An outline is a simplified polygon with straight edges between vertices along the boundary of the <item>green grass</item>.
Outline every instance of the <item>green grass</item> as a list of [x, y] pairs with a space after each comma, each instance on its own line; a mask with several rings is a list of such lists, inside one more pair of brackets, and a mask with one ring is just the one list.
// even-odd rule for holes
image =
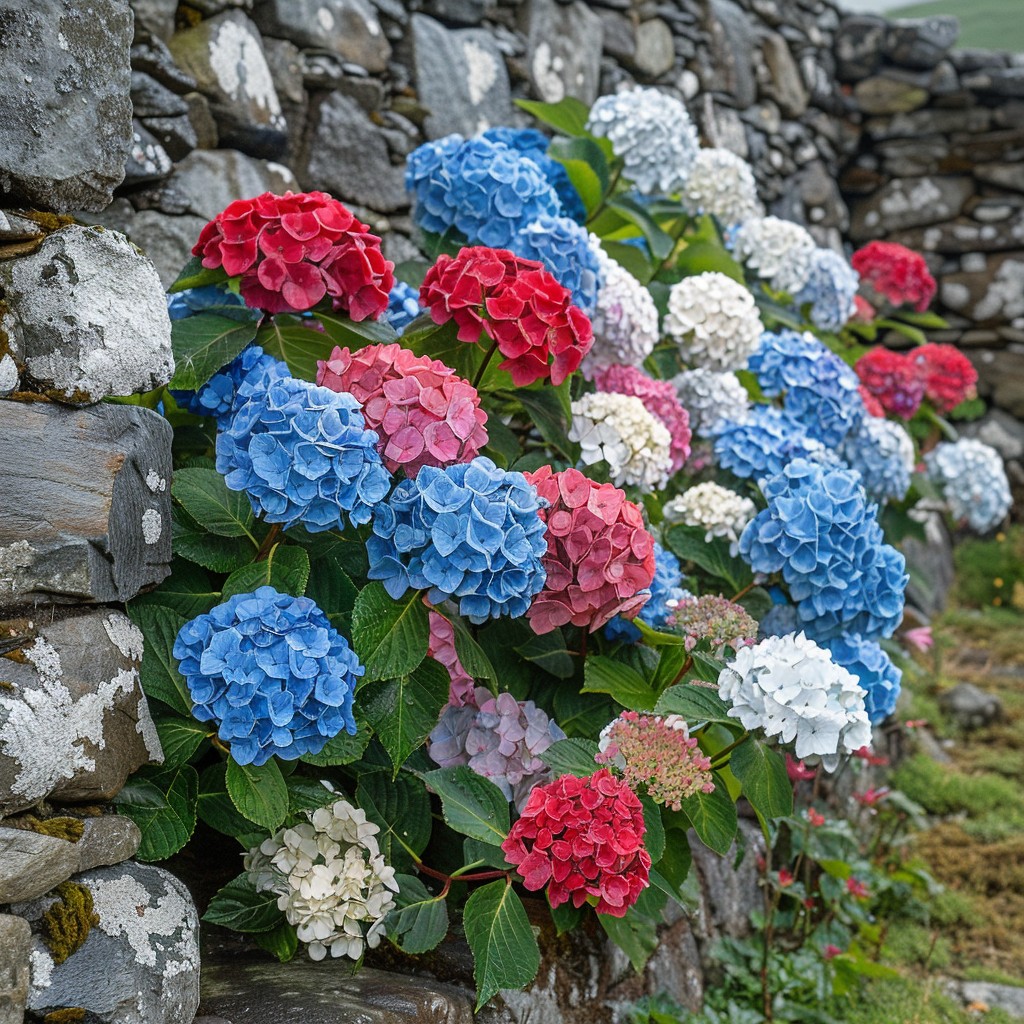
[[886, 14], [890, 17], [922, 17], [951, 14], [960, 18], [961, 31], [957, 46], [1024, 51], [1024, 20], [1021, 16], [1021, 0], [971, 0], [970, 4], [962, 0], [930, 0], [926, 2], [898, 8]]
[[[972, 1024], [980, 1019], [963, 1010], [941, 992], [937, 984], [926, 985], [908, 976], [893, 980], [879, 981], [869, 985], [857, 997], [842, 1017], [844, 1024]], [[1013, 1019], [1000, 1010], [992, 1010], [984, 1015], [984, 1024], [1013, 1024]]]

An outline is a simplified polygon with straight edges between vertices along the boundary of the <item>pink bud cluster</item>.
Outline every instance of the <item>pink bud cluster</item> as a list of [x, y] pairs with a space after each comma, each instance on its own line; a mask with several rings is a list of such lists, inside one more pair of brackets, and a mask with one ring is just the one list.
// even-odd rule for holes
[[758, 623], [740, 606], [719, 595], [705, 595], [700, 597], [685, 598], [680, 601], [668, 621], [666, 628], [683, 635], [685, 648], [690, 652], [701, 639], [707, 639], [716, 653], [725, 645], [735, 648], [752, 645], [757, 640]]

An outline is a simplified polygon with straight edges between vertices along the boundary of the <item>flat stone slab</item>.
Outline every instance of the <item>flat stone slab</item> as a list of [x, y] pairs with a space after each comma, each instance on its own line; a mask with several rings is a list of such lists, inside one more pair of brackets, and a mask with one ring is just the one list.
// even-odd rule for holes
[[77, 872], [80, 858], [76, 843], [37, 832], [0, 826], [0, 904], [31, 900], [44, 894]]
[[31, 938], [31, 931], [27, 921], [12, 915], [0, 914], [0, 1024], [22, 1024], [29, 990], [29, 961]]

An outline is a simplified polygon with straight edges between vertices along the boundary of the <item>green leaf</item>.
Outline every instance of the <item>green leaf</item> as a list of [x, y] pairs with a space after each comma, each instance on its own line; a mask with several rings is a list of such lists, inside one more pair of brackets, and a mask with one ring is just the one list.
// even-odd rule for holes
[[178, 715], [170, 715], [154, 714], [154, 721], [164, 754], [163, 769], [175, 768], [190, 761], [199, 749], [211, 731], [209, 724], [199, 722], [192, 717], [184, 718]]
[[648, 284], [651, 280], [656, 269], [644, 251], [633, 245], [629, 245], [604, 239], [601, 246], [613, 260], [624, 268], [642, 284]]
[[356, 717], [358, 729], [354, 736], [344, 731], [329, 740], [322, 750], [316, 754], [305, 754], [299, 759], [304, 763], [322, 767], [351, 764], [361, 758], [370, 740], [371, 733], [365, 723], [360, 720], [362, 714], [357, 712]]
[[665, 891], [678, 902], [681, 898], [681, 890], [687, 879], [692, 862], [692, 856], [686, 832], [683, 828], [671, 828], [666, 830], [665, 849], [657, 865], [659, 879], [666, 883]]
[[134, 820], [143, 834], [137, 857], [144, 862], [164, 860], [180, 850], [190, 839], [195, 828], [198, 778], [194, 769], [187, 764], [170, 770], [142, 769], [132, 777], [114, 799], [119, 811]]
[[557, 935], [560, 936], [578, 927], [583, 918], [584, 912], [584, 907], [575, 907], [571, 901], [550, 908], [551, 917], [556, 929]]
[[572, 656], [569, 652], [561, 629], [557, 628], [542, 635], [531, 634], [525, 641], [515, 646], [515, 651], [524, 659], [531, 662], [560, 679], [569, 679], [575, 674], [575, 667]]
[[549, 146], [549, 155], [565, 167], [571, 182], [579, 195], [588, 214], [596, 210], [609, 188], [609, 171], [607, 158], [601, 146], [591, 139], [583, 138], [557, 139]]
[[228, 793], [237, 810], [245, 817], [273, 833], [284, 821], [288, 812], [288, 793], [286, 784], [276, 760], [272, 759], [262, 766], [240, 765], [232, 758], [228, 758], [226, 770], [226, 784]]
[[460, 616], [454, 615], [448, 620], [453, 624], [455, 647], [459, 660], [466, 672], [475, 679], [497, 681], [497, 674], [488, 656], [470, 633], [463, 620]]
[[259, 587], [269, 585], [281, 593], [298, 597], [304, 595], [310, 572], [309, 557], [302, 548], [292, 545], [277, 544], [271, 550], [266, 559], [252, 563], [233, 572], [225, 582], [222, 595], [224, 599], [236, 594], [250, 593]]
[[654, 709], [660, 714], [678, 714], [684, 717], [688, 723], [713, 722], [725, 724], [735, 728], [740, 726], [735, 719], [728, 717], [729, 706], [720, 698], [715, 690], [689, 683], [682, 683], [671, 687], [662, 694]]
[[389, 937], [403, 951], [410, 954], [422, 954], [435, 948], [447, 934], [449, 922], [445, 900], [430, 893], [419, 878], [405, 874], [396, 874], [399, 891], [395, 907], [388, 916], [386, 926]]
[[339, 556], [334, 552], [323, 557], [317, 558], [311, 563], [309, 580], [306, 587], [305, 596], [311, 598], [330, 620], [332, 626], [347, 636], [351, 633], [351, 614], [358, 596], [358, 590], [348, 574], [342, 566]]
[[618, 709], [610, 699], [602, 695], [580, 693], [575, 687], [561, 686], [555, 688], [552, 703], [555, 719], [569, 737], [588, 737], [597, 735], [604, 726], [617, 715]]
[[574, 464], [579, 454], [578, 445], [568, 440], [569, 417], [556, 388], [546, 386], [537, 388], [526, 388], [517, 390], [512, 397], [519, 402], [530, 420], [536, 427], [545, 441]]
[[758, 813], [766, 820], [791, 814], [793, 810], [793, 787], [789, 780], [784, 759], [779, 753], [758, 740], [750, 737], [733, 750], [730, 756], [729, 765], [733, 773], [743, 786], [743, 794]]
[[259, 947], [274, 956], [282, 963], [288, 962], [294, 957], [298, 947], [298, 940], [295, 927], [287, 923], [287, 921], [282, 921], [278, 926], [266, 932], [257, 933], [252, 937]]
[[183, 319], [172, 321], [171, 328], [172, 347], [176, 369], [170, 387], [182, 390], [196, 390], [208, 381], [215, 373], [232, 360], [257, 336], [257, 323], [253, 320], [240, 320], [232, 316], [219, 315], [215, 313], [200, 313]]
[[380, 582], [372, 582], [359, 593], [352, 615], [352, 634], [353, 646], [366, 670], [366, 682], [394, 678], [411, 672], [425, 659], [429, 637], [428, 614], [419, 591], [411, 590], [398, 600], [392, 600]]
[[641, 972], [658, 945], [657, 928], [656, 922], [644, 916], [636, 914], [632, 908], [623, 918], [617, 918], [604, 914], [597, 914], [598, 920], [608, 936], [625, 952], [636, 971]]
[[365, 687], [360, 692], [364, 713], [392, 761], [395, 776], [412, 751], [422, 744], [436, 725], [440, 714], [448, 699], [450, 686], [450, 678], [446, 669], [432, 659], [425, 659], [412, 673]]
[[552, 103], [519, 99], [515, 101], [517, 106], [531, 114], [536, 119], [565, 135], [573, 137], [585, 137], [589, 135], [586, 126], [589, 115], [589, 107], [575, 97], [567, 96], [560, 101]]
[[277, 905], [277, 894], [272, 892], [257, 892], [244, 872], [220, 889], [212, 899], [202, 920], [237, 932], [248, 933], [266, 932], [276, 928], [282, 923], [283, 916]]
[[249, 563], [254, 555], [254, 545], [248, 538], [242, 537], [231, 538], [219, 537], [208, 532], [186, 514], [176, 509], [172, 517], [172, 541], [175, 554], [218, 573], [229, 573]]
[[155, 605], [170, 608], [186, 618], [191, 618], [209, 610], [220, 600], [220, 591], [213, 588], [207, 573], [200, 566], [176, 556], [171, 562], [171, 575], [155, 589], [137, 597], [130, 603], [129, 608]]
[[570, 738], [554, 742], [544, 753], [542, 758], [556, 776], [568, 774], [582, 777], [591, 775], [601, 766], [594, 760], [599, 748], [597, 743], [591, 739], [577, 738]]
[[736, 806], [728, 794], [726, 784], [716, 771], [713, 775], [715, 782], [715, 790], [709, 794], [699, 792], [685, 799], [682, 803], [682, 810], [691, 823], [701, 841], [713, 851], [722, 855], [727, 853], [736, 835], [738, 824]]
[[644, 846], [651, 858], [652, 863], [657, 864], [661, 859], [666, 849], [666, 834], [662, 819], [660, 807], [648, 796], [642, 796], [641, 800], [645, 825]]
[[601, 655], [592, 655], [587, 657], [584, 668], [584, 685], [581, 692], [607, 694], [627, 709], [637, 711], [649, 711], [653, 709], [657, 700], [657, 696], [638, 671], [621, 662]]
[[673, 238], [659, 226], [647, 210], [635, 200], [626, 196], [620, 196], [608, 203], [608, 207], [641, 230], [655, 259], [663, 262], [671, 253], [675, 244]]
[[224, 762], [218, 762], [204, 769], [199, 778], [197, 809], [198, 816], [205, 824], [226, 835], [236, 838], [259, 830], [259, 826], [239, 813], [228, 795], [226, 787], [226, 766]]
[[213, 469], [185, 468], [175, 472], [172, 487], [172, 495], [185, 509], [194, 520], [208, 532], [224, 537], [247, 537], [255, 544], [254, 530], [255, 519], [246, 493], [229, 490], [222, 475]]
[[431, 802], [422, 781], [406, 773], [401, 773], [397, 779], [392, 780], [390, 773], [378, 770], [359, 773], [356, 793], [357, 803], [381, 830], [378, 840], [385, 861], [397, 869], [413, 866], [409, 851], [417, 856], [423, 852], [430, 838], [432, 829]]
[[134, 603], [128, 607], [131, 618], [143, 633], [145, 643], [140, 675], [142, 688], [147, 697], [159, 701], [184, 716], [191, 717], [193, 705], [184, 679], [179, 672], [177, 662], [171, 653], [178, 633], [187, 620], [182, 616], [168, 608], [151, 605], [138, 605]]
[[509, 802], [497, 786], [465, 766], [459, 765], [426, 773], [422, 778], [441, 798], [444, 818], [449, 827], [462, 834], [499, 847], [507, 837], [510, 825]]
[[285, 362], [293, 376], [299, 379], [315, 381], [318, 361], [328, 359], [335, 343], [323, 332], [317, 330], [312, 320], [279, 315], [260, 327], [255, 340], [266, 353]]
[[501, 989], [521, 989], [535, 977], [540, 965], [539, 948], [522, 903], [509, 881], [499, 879], [474, 891], [466, 902], [463, 921], [466, 937], [474, 956], [474, 975], [477, 987], [476, 1011]]
[[670, 528], [666, 535], [666, 543], [680, 559], [692, 562], [713, 576], [726, 581], [737, 593], [753, 582], [753, 575], [748, 565], [740, 559], [730, 555], [728, 541], [723, 538], [715, 538], [706, 542], [704, 532], [700, 527], [680, 526]]
[[500, 847], [494, 846], [476, 839], [466, 837], [463, 841], [463, 857], [466, 864], [481, 862], [492, 868], [502, 870], [513, 870], [513, 866], [506, 860]]
[[320, 310], [313, 314], [314, 319], [320, 322], [327, 337], [339, 345], [354, 351], [369, 344], [391, 344], [399, 341], [399, 336], [389, 323], [370, 319], [355, 321], [344, 315]]
[[288, 796], [288, 815], [296, 815], [307, 810], [314, 810], [325, 806], [337, 799], [337, 795], [328, 790], [319, 780], [298, 774], [291, 774], [285, 779]]
[[171, 294], [212, 284], [217, 284], [228, 280], [228, 276], [225, 270], [221, 267], [210, 269], [203, 267], [201, 257], [192, 256], [182, 269], [175, 280], [167, 290]]
[[720, 244], [701, 240], [689, 243], [675, 262], [676, 269], [682, 271], [684, 276], [693, 276], [707, 272], [716, 272], [721, 273], [743, 284], [745, 280], [743, 268]]

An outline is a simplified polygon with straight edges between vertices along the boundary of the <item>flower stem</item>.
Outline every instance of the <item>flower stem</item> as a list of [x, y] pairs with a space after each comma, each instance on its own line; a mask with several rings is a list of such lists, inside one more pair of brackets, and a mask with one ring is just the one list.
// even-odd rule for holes
[[493, 341], [475, 375], [473, 382], [473, 387], [478, 388], [488, 366], [497, 348], [497, 342]]
[[457, 872], [453, 875], [449, 875], [432, 868], [417, 860], [417, 869], [430, 877], [443, 882], [449, 887], [453, 881], [468, 882], [489, 881], [501, 878], [507, 878], [510, 873], [506, 870], [495, 870], [463, 874]]
[[692, 656], [688, 656], [680, 670], [669, 686], [673, 686], [682, 681], [686, 674], [690, 671], [693, 666], [693, 660]]
[[744, 733], [736, 740], [715, 754], [712, 759], [712, 769], [719, 768], [726, 762], [721, 759], [728, 760], [727, 755], [730, 755], [733, 750], [744, 743], [750, 736], [749, 731], [744, 731]]
[[736, 603], [749, 594], [756, 586], [756, 581], [751, 581], [749, 584], [739, 590], [730, 600], [732, 603]]
[[267, 559], [271, 551], [275, 545], [282, 531], [281, 524], [273, 524], [260, 545], [254, 561], [259, 562]]

